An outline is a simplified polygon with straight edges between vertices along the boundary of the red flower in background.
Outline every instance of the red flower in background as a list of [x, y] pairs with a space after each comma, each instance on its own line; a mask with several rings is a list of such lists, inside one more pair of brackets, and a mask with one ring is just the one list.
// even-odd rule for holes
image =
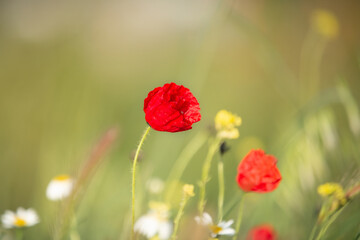
[[201, 117], [199, 103], [187, 87], [173, 83], [166, 84], [162, 87], [158, 87], [150, 92], [144, 102], [144, 106], [145, 118], [148, 124], [154, 129], [159, 131], [174, 132], [178, 132], [191, 129], [193, 123], [200, 121]]
[[252, 229], [250, 231], [247, 237], [247, 240], [275, 240], [276, 238], [276, 233], [271, 225], [262, 225], [255, 227]]
[[238, 167], [237, 183], [241, 189], [247, 192], [251, 191], [261, 193], [265, 193], [270, 192], [276, 189], [281, 180], [281, 175], [276, 165], [277, 161], [275, 157], [270, 155], [266, 155], [263, 150], [251, 150], [240, 163]]

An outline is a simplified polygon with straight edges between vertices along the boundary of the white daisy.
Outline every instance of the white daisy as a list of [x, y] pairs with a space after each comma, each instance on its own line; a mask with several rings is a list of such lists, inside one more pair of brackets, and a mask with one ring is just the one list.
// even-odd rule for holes
[[173, 230], [172, 222], [168, 219], [169, 213], [169, 208], [166, 204], [162, 203], [154, 202], [150, 202], [150, 209], [147, 214], [140, 217], [135, 224], [134, 228], [135, 230], [149, 239], [156, 236], [161, 240], [169, 239]]
[[18, 228], [23, 227], [27, 227], [32, 226], [38, 223], [39, 219], [37, 214], [35, 210], [31, 209], [31, 208], [26, 210], [26, 209], [19, 207], [16, 212], [16, 213], [12, 211], [8, 210], [1, 216], [1, 220], [4, 227], [5, 228], [12, 228], [16, 227]]
[[46, 192], [46, 194], [47, 198], [53, 201], [55, 201], [63, 199], [69, 196], [72, 190], [74, 183], [73, 179], [70, 176], [66, 175], [60, 175], [53, 178], [48, 185]]
[[230, 228], [234, 221], [232, 220], [226, 221], [222, 221], [219, 223], [217, 225], [213, 223], [213, 221], [211, 217], [208, 213], [204, 212], [202, 217], [197, 216], [196, 218], [195, 216], [195, 221], [199, 224], [200, 224], [209, 228], [212, 239], [221, 235], [225, 235], [232, 236], [235, 234], [235, 230], [232, 228]]

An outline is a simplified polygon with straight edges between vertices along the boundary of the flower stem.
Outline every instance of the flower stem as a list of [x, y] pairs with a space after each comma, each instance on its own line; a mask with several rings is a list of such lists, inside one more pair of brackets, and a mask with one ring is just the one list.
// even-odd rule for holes
[[236, 226], [235, 230], [236, 232], [233, 238], [233, 240], [236, 240], [238, 237], [239, 232], [242, 220], [243, 210], [244, 203], [245, 199], [246, 193], [242, 196], [242, 198], [240, 202], [238, 215], [237, 219]]
[[209, 170], [210, 172], [211, 162], [213, 157], [216, 151], [218, 150], [220, 142], [220, 139], [216, 138], [212, 143], [209, 148], [202, 170], [202, 176], [200, 184], [200, 196], [198, 205], [198, 209], [201, 217], [204, 211], [205, 203], [206, 188], [206, 184], [208, 180]]
[[17, 230], [16, 228], [15, 235], [16, 235], [15, 238], [17, 240], [22, 240], [24, 235], [24, 229], [22, 228], [18, 228]]
[[218, 182], [219, 186], [218, 205], [218, 222], [221, 222], [223, 217], [223, 206], [225, 189], [224, 178], [224, 165], [222, 159], [220, 159], [218, 163]]
[[184, 209], [187, 202], [190, 197], [185, 194], [184, 194], [183, 198], [180, 204], [180, 207], [178, 211], [177, 215], [174, 221], [174, 230], [171, 236], [171, 240], [175, 240], [176, 238], [177, 233], [180, 221], [181, 218], [184, 212]]
[[323, 239], [322, 238], [330, 226], [336, 219], [341, 213], [346, 206], [345, 204], [343, 207], [333, 214], [321, 228], [319, 233], [316, 239], [317, 240]]
[[77, 229], [77, 220], [74, 212], [73, 217], [71, 225], [70, 236], [70, 240], [81, 240], [80, 235]]
[[315, 238], [315, 233], [317, 232], [318, 224], [317, 222], [313, 227], [313, 228], [310, 235], [309, 240], [313, 240], [314, 236]]
[[132, 216], [131, 235], [131, 239], [134, 239], [135, 235], [134, 233], [135, 215], [135, 189], [136, 171], [136, 166], [138, 157], [142, 146], [151, 128], [150, 126], [148, 127], [147, 127], [143, 134], [141, 139], [138, 145], [133, 162], [132, 173]]

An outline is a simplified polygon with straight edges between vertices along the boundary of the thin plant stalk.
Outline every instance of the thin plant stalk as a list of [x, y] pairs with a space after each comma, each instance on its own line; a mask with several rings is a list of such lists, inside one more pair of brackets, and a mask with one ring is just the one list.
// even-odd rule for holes
[[147, 127], [142, 136], [137, 148], [133, 162], [132, 173], [132, 215], [131, 234], [131, 239], [134, 239], [135, 235], [134, 231], [135, 217], [135, 189], [136, 171], [136, 167], [139, 154], [142, 146], [151, 128], [150, 126], [148, 127]]
[[180, 204], [180, 208], [179, 209], [176, 217], [174, 221], [174, 230], [171, 236], [171, 240], [176, 240], [177, 236], [176, 237], [178, 229], [181, 218], [184, 212], [184, 209], [190, 197], [190, 196], [185, 193], [184, 192], [183, 198]]
[[223, 217], [223, 207], [225, 190], [224, 175], [224, 166], [222, 158], [221, 157], [218, 163], [218, 182], [219, 186], [218, 205], [218, 222], [221, 222]]
[[239, 232], [241, 225], [243, 213], [243, 208], [246, 194], [245, 193], [242, 197], [242, 198], [240, 202], [238, 214], [236, 223], [235, 232], [235, 236], [234, 234], [233, 240], [237, 240]]
[[318, 228], [324, 220], [323, 217], [324, 217], [324, 213], [326, 210], [327, 206], [323, 204], [318, 215], [317, 221], [316, 222], [312, 229], [309, 239], [309, 240], [313, 240], [315, 238], [317, 231], [318, 233]]
[[320, 230], [320, 231], [317, 237], [316, 236], [316, 240], [318, 240], [322, 239], [322, 238], [330, 226], [337, 218], [341, 213], [346, 206], [346, 205], [344, 206], [336, 212], [328, 219]]
[[79, 233], [77, 229], [77, 220], [75, 214], [73, 214], [73, 217], [71, 225], [70, 238], [70, 240], [81, 240], [80, 234]]
[[316, 231], [317, 233], [318, 223], [316, 223], [313, 227], [313, 228], [310, 235], [309, 240], [310, 240], [314, 239], [315, 235]]
[[18, 240], [23, 240], [24, 234], [24, 230], [23, 228], [19, 228], [15, 230], [15, 239]]
[[203, 214], [205, 205], [206, 188], [206, 184], [208, 181], [208, 177], [211, 166], [211, 162], [215, 153], [219, 149], [220, 139], [216, 138], [212, 142], [209, 148], [202, 170], [202, 176], [200, 184], [200, 196], [198, 206], [198, 208], [200, 216]]

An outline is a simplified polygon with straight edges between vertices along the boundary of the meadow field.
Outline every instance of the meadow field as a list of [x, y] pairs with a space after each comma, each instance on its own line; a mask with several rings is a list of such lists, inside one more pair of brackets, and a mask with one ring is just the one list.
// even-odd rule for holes
[[160, 0], [78, 1], [2, 0], [0, 4], [0, 190], [0, 240], [144, 240], [206, 240], [213, 239], [254, 240], [356, 240], [360, 239], [360, 30], [360, 1], [213, 0], [171, 1]]

